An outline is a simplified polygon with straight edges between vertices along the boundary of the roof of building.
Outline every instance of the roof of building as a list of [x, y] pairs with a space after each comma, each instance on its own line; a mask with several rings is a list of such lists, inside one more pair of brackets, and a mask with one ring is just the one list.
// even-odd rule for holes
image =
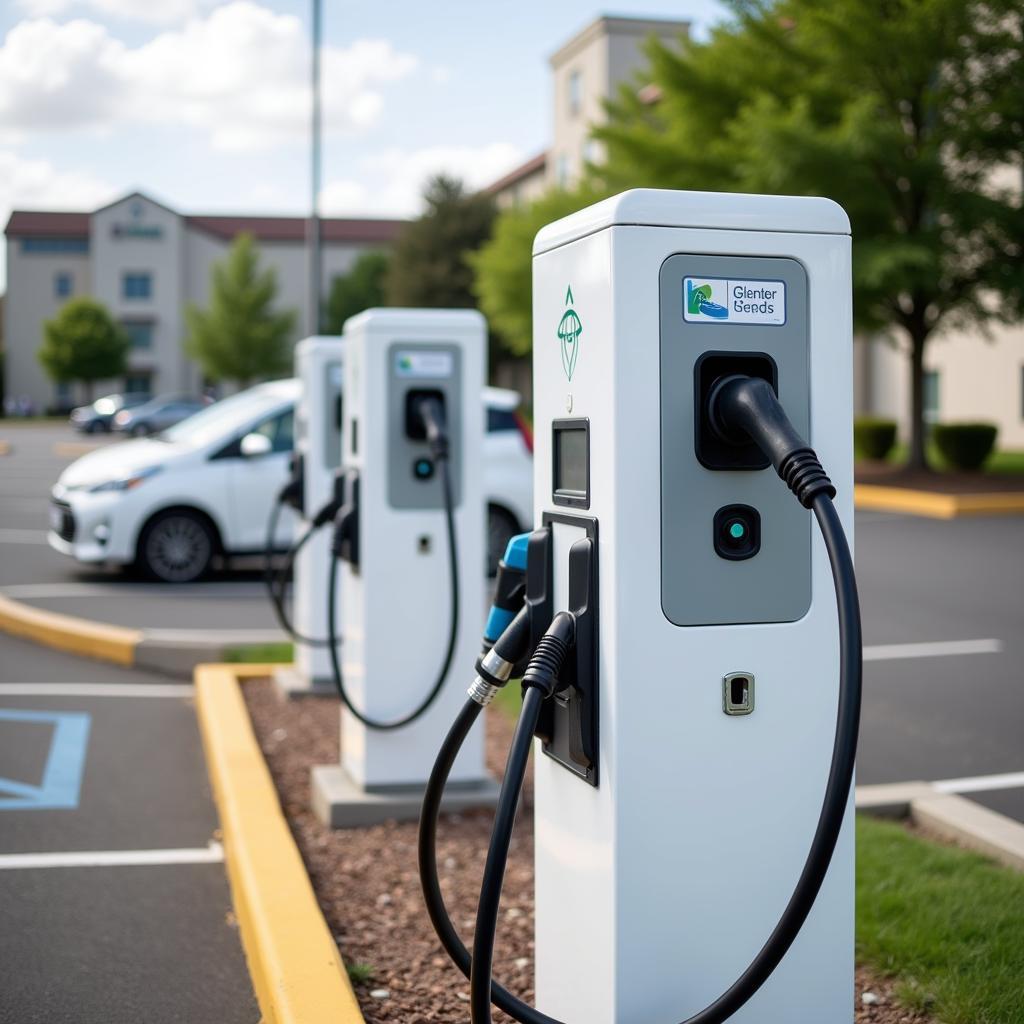
[[88, 238], [90, 214], [73, 212], [31, 211], [14, 210], [11, 214], [4, 232], [7, 236], [27, 237], [37, 237]]
[[[307, 219], [300, 217], [213, 215], [187, 215], [183, 218], [187, 226], [229, 241], [241, 232], [248, 232], [261, 241], [299, 242], [305, 238]], [[9, 237], [38, 237], [89, 238], [91, 214], [78, 212], [34, 211], [15, 210], [11, 214], [4, 232]], [[359, 219], [325, 218], [320, 222], [324, 242], [389, 243], [394, 242], [405, 221], [393, 219]]]
[[497, 193], [516, 184], [520, 181], [531, 176], [536, 173], [543, 173], [546, 168], [548, 152], [543, 151], [525, 162], [485, 188], [484, 191], [491, 194]]
[[601, 35], [624, 35], [645, 36], [654, 34], [664, 38], [690, 34], [690, 21], [678, 19], [660, 19], [613, 15], [600, 15], [559, 48], [549, 59], [550, 66], [556, 68], [575, 55]]

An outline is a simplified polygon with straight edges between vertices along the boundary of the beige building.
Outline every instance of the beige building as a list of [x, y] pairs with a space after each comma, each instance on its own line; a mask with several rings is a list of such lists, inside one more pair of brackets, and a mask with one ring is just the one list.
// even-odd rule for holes
[[688, 21], [601, 16], [563, 45], [549, 59], [552, 75], [552, 144], [548, 150], [534, 157], [489, 187], [501, 208], [533, 201], [550, 188], [571, 186], [580, 178], [586, 163], [600, 163], [604, 156], [601, 145], [590, 137], [593, 128], [605, 120], [604, 102], [615, 94], [621, 84], [632, 80], [646, 66], [645, 45], [651, 35], [672, 45], [688, 35]]
[[[45, 320], [52, 318], [70, 297], [86, 294], [100, 300], [123, 326], [131, 339], [128, 374], [121, 380], [98, 382], [93, 391], [195, 392], [201, 385], [199, 368], [183, 353], [184, 309], [190, 302], [204, 307], [208, 301], [212, 263], [224, 257], [234, 237], [245, 231], [257, 240], [261, 267], [272, 267], [278, 276], [278, 306], [297, 310], [297, 339], [306, 335], [308, 260], [305, 238], [306, 221], [299, 217], [186, 216], [138, 192], [90, 213], [13, 211], [6, 228], [8, 286], [4, 304], [5, 398], [27, 400], [36, 411], [67, 407], [79, 398], [69, 386], [55, 385], [45, 374], [37, 358]], [[345, 274], [361, 251], [391, 246], [402, 224], [399, 220], [322, 220], [323, 258], [322, 294], [327, 295], [333, 278]]]

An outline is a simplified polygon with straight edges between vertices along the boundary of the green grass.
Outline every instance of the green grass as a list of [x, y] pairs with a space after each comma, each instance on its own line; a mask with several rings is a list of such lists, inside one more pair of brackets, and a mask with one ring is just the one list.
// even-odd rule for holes
[[225, 662], [232, 663], [291, 663], [293, 659], [293, 645], [289, 643], [279, 643], [245, 646], [225, 649], [223, 656]]
[[[981, 468], [981, 473], [997, 475], [1024, 475], [1024, 450], [996, 450]], [[942, 472], [951, 469], [933, 444], [927, 446], [927, 456], [930, 466]], [[896, 444], [885, 461], [895, 465], [902, 465], [907, 461], [908, 449], [905, 444]]]
[[514, 722], [518, 717], [522, 702], [521, 693], [521, 686], [519, 680], [512, 680], [500, 689], [492, 701], [493, 706], [500, 712]]
[[897, 981], [897, 994], [909, 1007], [927, 1010], [940, 1024], [1020, 1024], [1024, 1019], [1024, 875], [996, 865], [976, 854], [920, 839], [898, 824], [857, 817], [857, 958]]
[[369, 964], [358, 962], [346, 964], [347, 974], [353, 985], [366, 984], [372, 981], [375, 975], [375, 968]]

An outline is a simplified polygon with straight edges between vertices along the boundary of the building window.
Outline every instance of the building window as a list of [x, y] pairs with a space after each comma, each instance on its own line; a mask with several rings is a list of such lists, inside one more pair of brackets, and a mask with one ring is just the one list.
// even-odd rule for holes
[[926, 424], [932, 424], [938, 421], [940, 410], [940, 371], [925, 371], [923, 381], [923, 418]]
[[66, 271], [56, 272], [54, 279], [54, 293], [56, 298], [61, 299], [69, 298], [73, 292], [73, 282], [72, 275]]
[[570, 116], [575, 117], [579, 115], [582, 105], [582, 78], [580, 70], [573, 70], [569, 73], [568, 80], [568, 94], [569, 110]]
[[556, 183], [558, 187], [563, 188], [567, 187], [569, 179], [569, 160], [567, 155], [563, 153], [558, 156], [556, 163]]
[[125, 272], [122, 279], [122, 297], [126, 300], [149, 300], [152, 296], [152, 275], [147, 272]]
[[30, 237], [21, 239], [21, 252], [28, 254], [52, 254], [75, 253], [89, 253], [89, 238], [34, 238]]
[[124, 391], [128, 394], [151, 394], [152, 375], [152, 371], [142, 371], [126, 375], [124, 379]]
[[142, 321], [128, 321], [121, 324], [122, 328], [128, 337], [132, 350], [150, 350], [153, 346], [153, 336], [154, 326], [152, 322]]

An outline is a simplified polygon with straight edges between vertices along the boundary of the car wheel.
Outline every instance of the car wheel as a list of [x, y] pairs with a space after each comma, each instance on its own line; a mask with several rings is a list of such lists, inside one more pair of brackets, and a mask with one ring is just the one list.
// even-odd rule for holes
[[188, 510], [164, 512], [149, 522], [144, 529], [138, 545], [138, 567], [145, 576], [158, 581], [181, 583], [191, 582], [200, 578], [208, 571], [215, 552], [216, 542], [213, 528], [205, 518]]
[[85, 432], [90, 435], [98, 433], [102, 429], [101, 424], [97, 421], [92, 421], [85, 427]]
[[498, 565], [505, 552], [509, 540], [520, 532], [518, 524], [514, 516], [506, 510], [497, 506], [488, 505], [487, 534], [487, 563], [486, 567], [488, 576], [493, 578], [496, 574]]
[[144, 424], [139, 424], [131, 428], [130, 435], [133, 437], [143, 437], [149, 434], [149, 428]]

